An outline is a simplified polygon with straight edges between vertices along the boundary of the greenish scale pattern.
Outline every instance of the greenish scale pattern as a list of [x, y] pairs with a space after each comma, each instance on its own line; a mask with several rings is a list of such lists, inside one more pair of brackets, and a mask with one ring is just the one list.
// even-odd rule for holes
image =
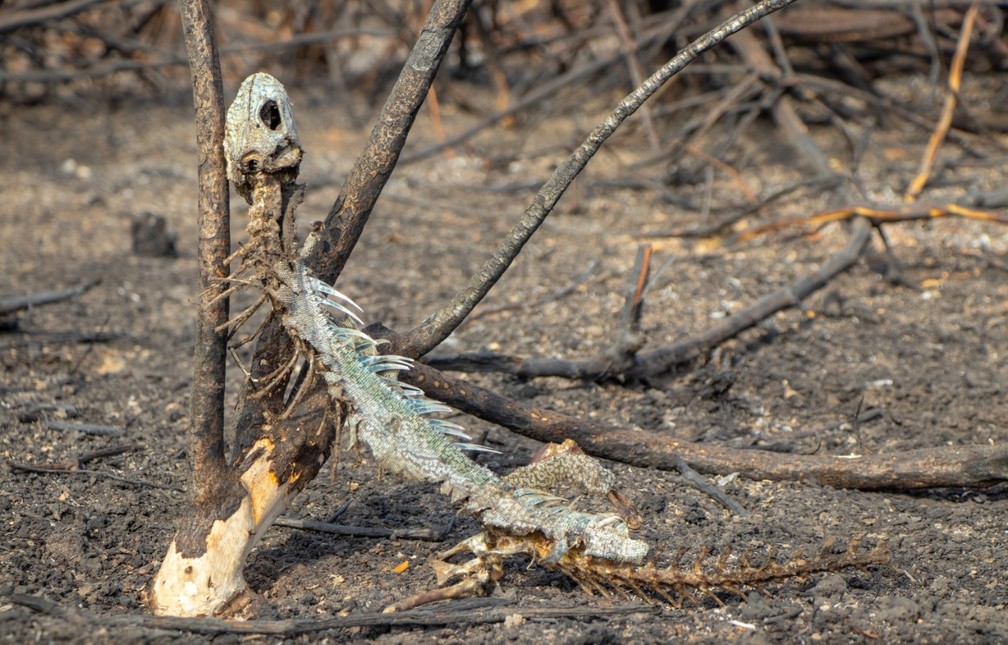
[[348, 403], [352, 416], [350, 423], [359, 422], [359, 437], [369, 446], [381, 467], [407, 477], [441, 484], [454, 500], [465, 500], [464, 509], [478, 516], [484, 525], [518, 537], [540, 533], [556, 545], [549, 559], [562, 557], [571, 548], [582, 548], [585, 555], [626, 563], [642, 563], [650, 549], [646, 542], [630, 538], [625, 522], [616, 515], [584, 513], [567, 508], [562, 499], [538, 490], [518, 487], [508, 483], [483, 466], [469, 459], [439, 428], [440, 421], [418, 411], [428, 407], [443, 409], [395, 381], [394, 372], [377, 369], [384, 365], [409, 362], [406, 358], [386, 356], [376, 363], [377, 343], [354, 326], [339, 326], [326, 311], [328, 303], [303, 263], [290, 268], [286, 262], [278, 262], [272, 267], [280, 285], [270, 296], [283, 305], [283, 321], [292, 334], [310, 346], [325, 367], [323, 377], [331, 388], [334, 401]]

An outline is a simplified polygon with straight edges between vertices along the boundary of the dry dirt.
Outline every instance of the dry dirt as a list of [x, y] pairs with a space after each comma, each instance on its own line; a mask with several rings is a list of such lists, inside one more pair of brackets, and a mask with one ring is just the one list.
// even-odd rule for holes
[[[40, 292], [96, 279], [101, 282], [79, 298], [23, 312], [16, 328], [0, 338], [0, 573], [0, 641], [201, 641], [190, 633], [77, 625], [9, 602], [12, 594], [37, 594], [66, 606], [111, 616], [144, 612], [143, 592], [164, 554], [190, 485], [185, 436], [194, 328], [195, 146], [188, 96], [108, 106], [94, 103], [5, 109], [1, 115], [0, 296]], [[616, 424], [734, 446], [781, 446], [798, 453], [861, 454], [960, 444], [1000, 444], [1007, 441], [1008, 230], [989, 224], [946, 220], [888, 227], [903, 284], [886, 280], [880, 243], [854, 268], [803, 304], [723, 346], [708, 360], [644, 384], [589, 384], [553, 379], [524, 382], [492, 374], [473, 380], [527, 403]], [[668, 557], [682, 547], [816, 549], [827, 538], [889, 540], [893, 565], [785, 581], [739, 597], [727, 592], [676, 608], [606, 618], [513, 618], [505, 624], [354, 629], [301, 636], [297, 640], [408, 642], [649, 642], [653, 641], [1002, 642], [1008, 639], [1005, 568], [1008, 545], [1008, 488], [869, 493], [803, 484], [710, 477], [752, 512], [743, 520], [667, 473], [613, 464], [627, 493], [645, 512], [644, 534]], [[494, 350], [526, 356], [591, 357], [615, 332], [638, 244], [655, 243], [655, 266], [667, 265], [650, 290], [642, 324], [650, 348], [693, 334], [821, 264], [847, 241], [844, 224], [829, 225], [814, 236], [783, 233], [734, 247], [653, 234], [706, 220], [664, 200], [658, 191], [615, 187], [609, 180], [666, 175], [668, 161], [651, 161], [644, 133], [631, 128], [603, 150], [484, 304], [487, 309], [515, 305], [470, 321], [448, 341], [443, 351]], [[535, 188], [603, 113], [609, 94], [591, 104], [486, 133], [464, 148], [398, 169], [339, 285], [375, 319], [399, 329], [420, 320], [458, 289], [530, 200]], [[476, 530], [472, 520], [459, 518], [443, 542], [339, 537], [275, 527], [251, 556], [246, 571], [262, 618], [312, 618], [370, 612], [435, 584], [426, 559]], [[453, 505], [430, 487], [377, 477], [369, 459], [360, 464], [345, 454], [332, 476], [329, 467], [289, 509], [291, 516], [326, 520], [345, 504], [340, 523], [394, 528], [445, 527], [454, 519]], [[303, 176], [310, 190], [302, 222], [324, 215], [367, 132], [346, 117], [346, 104], [291, 88], [307, 153]], [[874, 132], [857, 172], [873, 199], [894, 201], [915, 169], [928, 134], [896, 121]], [[588, 596], [561, 575], [518, 561], [509, 567], [496, 595], [512, 607], [606, 608], [624, 600]], [[808, 175], [789, 147], [763, 122], [732, 157], [750, 189], [763, 194]], [[947, 145], [930, 199], [940, 201], [1004, 187], [1003, 168]], [[475, 419], [460, 420], [500, 454], [480, 458], [499, 471], [526, 463], [536, 443]], [[148, 257], [132, 253], [131, 222], [146, 211], [164, 217], [177, 239], [178, 257]], [[751, 220], [809, 214], [837, 204], [824, 191], [807, 191]], [[10, 461], [43, 466], [74, 460], [91, 451], [129, 446], [131, 451], [91, 461], [76, 472], [39, 474], [16, 471]], [[1003, 77], [966, 83], [973, 110], [994, 109]], [[734, 180], [718, 171], [711, 186], [712, 204], [723, 209], [742, 200]], [[842, 169], [851, 161], [844, 140], [834, 131], [818, 129], [815, 136]], [[59, 420], [113, 426], [121, 437], [53, 429]], [[444, 116], [447, 129], [460, 131], [473, 117], [447, 103]], [[703, 183], [668, 186], [674, 194], [703, 203], [707, 187]], [[410, 149], [431, 141], [429, 116], [422, 113]], [[73, 337], [96, 332], [115, 334], [109, 342], [77, 342]], [[590, 271], [571, 294], [549, 297]], [[236, 206], [234, 239], [243, 239], [241, 211]], [[858, 410], [874, 411], [863, 424], [850, 423]], [[890, 79], [910, 91], [921, 79]]]

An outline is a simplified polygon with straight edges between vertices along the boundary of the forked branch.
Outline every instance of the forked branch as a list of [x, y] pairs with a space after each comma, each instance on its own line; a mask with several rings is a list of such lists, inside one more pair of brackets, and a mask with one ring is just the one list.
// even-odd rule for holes
[[522, 378], [550, 376], [597, 381], [622, 378], [643, 379], [660, 375], [699, 357], [781, 311], [798, 306], [812, 294], [826, 286], [834, 278], [854, 266], [868, 244], [872, 229], [869, 218], [856, 217], [850, 238], [843, 248], [813, 272], [784, 287], [764, 296], [749, 306], [733, 314], [717, 324], [695, 335], [667, 346], [636, 352], [620, 365], [606, 354], [584, 359], [540, 358], [520, 358], [487, 353], [443, 357], [429, 362], [432, 366], [463, 371], [500, 371], [514, 374]]

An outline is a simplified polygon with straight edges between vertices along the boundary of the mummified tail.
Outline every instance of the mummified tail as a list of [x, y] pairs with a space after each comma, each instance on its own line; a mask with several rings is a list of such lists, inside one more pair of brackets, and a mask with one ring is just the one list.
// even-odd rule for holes
[[887, 540], [883, 538], [871, 549], [861, 549], [860, 540], [852, 540], [846, 550], [834, 551], [835, 539], [828, 539], [816, 556], [806, 557], [800, 548], [783, 561], [778, 561], [778, 549], [770, 548], [759, 564], [754, 564], [751, 549], [734, 559], [731, 547], [726, 547], [715, 559], [708, 549], [702, 549], [695, 558], [692, 565], [680, 566], [679, 561], [661, 569], [653, 563], [637, 566], [589, 557], [573, 550], [553, 566], [580, 584], [588, 592], [609, 595], [612, 590], [624, 596], [632, 594], [648, 600], [657, 595], [673, 605], [680, 606], [684, 600], [696, 600], [704, 595], [722, 603], [714, 593], [721, 591], [742, 595], [743, 589], [757, 587], [764, 583], [822, 572], [838, 571], [852, 567], [887, 564], [890, 560]]

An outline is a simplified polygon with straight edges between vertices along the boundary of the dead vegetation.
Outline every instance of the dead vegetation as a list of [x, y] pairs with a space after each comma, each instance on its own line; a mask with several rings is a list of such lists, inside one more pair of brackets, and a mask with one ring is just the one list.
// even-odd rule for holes
[[[640, 111], [633, 122], [649, 150], [619, 184], [654, 191], [683, 211], [697, 215], [691, 225], [641, 232], [645, 241], [625, 295], [625, 310], [610, 346], [589, 357], [522, 357], [496, 352], [437, 354], [408, 376], [412, 383], [459, 409], [543, 442], [573, 437], [591, 454], [638, 466], [678, 470], [681, 464], [709, 473], [764, 479], [798, 480], [865, 490], [989, 486], [1008, 479], [1008, 455], [1002, 445], [942, 445], [856, 459], [843, 455], [761, 452], [615, 427], [531, 406], [437, 371], [505, 372], [526, 380], [546, 377], [643, 387], [706, 362], [719, 346], [789, 308], [803, 308], [810, 296], [862, 261], [876, 238], [882, 243], [886, 277], [898, 283], [900, 266], [885, 231], [904, 222], [958, 215], [998, 226], [1005, 222], [1003, 190], [969, 191], [953, 201], [929, 201], [929, 187], [944, 182], [943, 149], [984, 167], [1004, 164], [1004, 125], [996, 110], [976, 109], [962, 90], [963, 76], [1003, 70], [1008, 59], [1001, 8], [995, 4], [934, 3], [927, 5], [801, 2], [712, 50], [669, 85], [658, 85], [632, 106]], [[331, 281], [338, 277], [393, 167], [463, 150], [490, 126], [514, 127], [570, 110], [590, 96], [643, 85], [646, 74], [739, 7], [726, 3], [558, 3], [474, 3], [446, 56], [453, 80], [413, 86], [412, 107], [391, 100], [381, 120], [402, 142], [390, 148], [376, 131], [326, 221], [337, 251], [319, 260], [319, 274]], [[0, 15], [4, 68], [0, 73], [5, 100], [18, 103], [138, 90], [163, 92], [185, 81], [178, 18], [169, 4], [71, 3], [6, 5]], [[334, 91], [367, 86], [375, 100], [404, 61], [428, 8], [417, 3], [288, 3], [280, 11], [253, 3], [232, 7], [216, 16], [225, 78], [268, 65], [275, 75], [324, 80]], [[663, 239], [693, 237], [736, 244], [787, 231], [799, 234], [841, 219], [850, 221], [847, 245], [809, 274], [768, 295], [696, 335], [664, 346], [648, 339], [638, 325], [654, 276], [650, 260]], [[488, 264], [496, 264], [425, 321], [406, 331], [382, 330], [398, 353], [420, 357], [435, 349], [476, 307], [539, 225], [527, 223], [530, 211], [540, 224], [605, 138], [572, 164], [564, 164]], [[876, 135], [895, 121], [929, 134], [917, 173], [886, 192], [867, 188], [858, 164]], [[800, 183], [754, 188], [741, 141], [769, 118], [779, 145], [806, 171]], [[224, 454], [215, 437], [223, 433], [221, 360], [196, 378], [196, 392], [211, 393], [214, 401], [194, 402], [196, 428], [202, 413], [214, 418], [208, 441], [194, 455]], [[465, 83], [493, 88], [496, 106], [461, 133], [440, 121], [439, 101], [468, 109]], [[409, 126], [398, 121], [425, 100], [436, 141], [399, 157]], [[775, 210], [813, 195], [827, 195], [828, 208], [793, 219], [775, 219]], [[910, 96], [884, 82], [885, 77], [909, 74], [928, 79], [927, 91]], [[842, 151], [825, 151], [809, 133], [809, 124], [830, 128]], [[270, 357], [261, 370], [274, 370], [284, 351], [265, 343], [257, 355]], [[245, 422], [284, 401], [256, 401], [244, 413]], [[701, 186], [684, 197], [676, 186]], [[207, 330], [228, 318], [209, 319]]]

